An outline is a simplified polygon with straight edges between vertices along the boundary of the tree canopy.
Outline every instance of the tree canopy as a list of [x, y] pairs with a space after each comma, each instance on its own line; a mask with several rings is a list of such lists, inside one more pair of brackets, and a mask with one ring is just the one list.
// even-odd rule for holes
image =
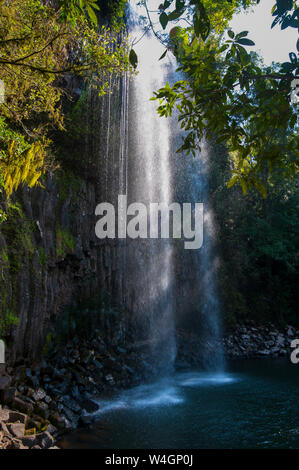
[[[160, 4], [157, 12], [152, 12], [149, 8], [147, 0], [141, 2], [144, 7], [148, 26], [166, 47], [161, 60], [171, 51], [176, 57], [179, 65], [178, 70], [182, 72], [185, 78], [171, 85], [167, 84], [154, 94], [159, 101], [158, 111], [162, 117], [170, 115], [175, 107], [178, 109], [181, 127], [186, 131], [184, 141], [179, 150], [194, 153], [200, 148], [200, 143], [204, 137], [212, 138], [216, 137], [218, 142], [225, 142], [232, 157], [232, 177], [228, 183], [229, 187], [237, 183], [241, 184], [244, 194], [254, 185], [265, 198], [267, 191], [267, 177], [276, 168], [281, 168], [281, 175], [294, 176], [298, 168], [298, 158], [299, 154], [297, 112], [293, 87], [299, 77], [298, 55], [299, 47], [299, 39], [296, 46], [297, 52], [290, 51], [288, 62], [266, 66], [257, 54], [247, 49], [255, 44], [248, 36], [248, 31], [234, 32], [229, 29], [229, 22], [235, 12], [243, 8], [247, 8], [259, 2], [252, 0], [226, 0], [222, 2], [202, 0], [167, 0]], [[278, 0], [272, 10], [273, 19], [272, 28], [279, 24], [281, 29], [292, 28], [299, 29], [299, 9], [293, 0]], [[152, 14], [158, 14], [159, 24], [155, 23]]]
[[49, 129], [56, 127], [64, 130], [64, 114], [60, 103], [65, 93], [61, 84], [61, 78], [67, 75], [78, 76], [97, 88], [100, 94], [105, 93], [108, 73], [122, 74], [130, 69], [127, 49], [125, 41], [120, 42], [117, 37], [121, 27], [114, 22], [112, 28], [104, 25], [99, 26], [97, 16], [100, 12], [96, 1], [90, 0], [63, 0], [59, 2], [43, 2], [39, 0], [10, 0], [0, 3], [0, 78], [4, 84], [5, 96], [0, 106], [0, 187], [8, 196], [22, 183], [26, 183], [30, 186], [37, 184], [41, 175], [53, 161], [50, 150]]

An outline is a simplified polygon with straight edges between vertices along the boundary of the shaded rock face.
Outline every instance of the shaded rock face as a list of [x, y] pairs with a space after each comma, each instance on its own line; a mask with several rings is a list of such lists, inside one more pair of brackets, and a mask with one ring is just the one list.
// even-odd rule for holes
[[[119, 182], [118, 169], [116, 163], [118, 159], [121, 110], [121, 81], [111, 77], [111, 89], [114, 88], [114, 93], [99, 100], [92, 92], [87, 95], [80, 118], [89, 130], [83, 133], [83, 142], [80, 149], [68, 147], [66, 156], [68, 169], [58, 170], [44, 178], [43, 183], [44, 188], [20, 188], [13, 198], [11, 207], [7, 209], [8, 218], [0, 227], [0, 320], [10, 314], [7, 324], [0, 323], [0, 337], [6, 337], [6, 361], [12, 364], [19, 360], [32, 361], [40, 357], [44, 347], [47, 333], [55, 328], [57, 320], [70, 305], [83, 299], [91, 299], [100, 306], [104, 295], [108, 294], [112, 304], [122, 304], [124, 293], [121, 265], [122, 253], [122, 246], [116, 246], [113, 240], [98, 240], [95, 235], [95, 208], [98, 203], [111, 200], [118, 192]], [[100, 324], [107, 336], [124, 334], [126, 326], [124, 317], [120, 318], [111, 317], [111, 321], [103, 312]], [[108, 124], [108, 115], [114, 125]], [[80, 165], [87, 170], [81, 172]]]

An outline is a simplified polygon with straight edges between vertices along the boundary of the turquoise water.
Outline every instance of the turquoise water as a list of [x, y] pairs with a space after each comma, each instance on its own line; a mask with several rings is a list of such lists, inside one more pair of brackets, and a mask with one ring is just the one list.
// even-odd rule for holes
[[177, 374], [170, 378], [147, 385], [143, 385], [121, 393], [111, 399], [99, 400], [100, 410], [97, 421], [91, 429], [79, 431], [65, 438], [61, 445], [67, 448], [99, 448], [122, 449], [142, 448], [146, 449], [165, 448], [173, 449], [214, 448], [299, 448], [299, 367], [284, 360], [258, 360], [254, 361], [243, 361], [229, 366], [226, 373], [217, 375], [196, 371]]

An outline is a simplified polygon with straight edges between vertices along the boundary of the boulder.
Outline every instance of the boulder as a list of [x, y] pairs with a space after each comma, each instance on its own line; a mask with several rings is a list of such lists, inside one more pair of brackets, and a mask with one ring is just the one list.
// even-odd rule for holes
[[32, 394], [32, 396], [33, 400], [38, 401], [42, 401], [47, 396], [45, 391], [43, 389], [39, 388]]
[[6, 390], [6, 389], [10, 386], [12, 379], [10, 376], [5, 375], [1, 375], [0, 378], [0, 391]]
[[24, 424], [24, 426], [26, 426], [28, 417], [26, 414], [15, 411], [9, 411], [9, 422], [12, 423], [16, 423], [18, 422]]
[[27, 402], [18, 397], [15, 397], [12, 403], [12, 406], [18, 410], [26, 414], [30, 414], [32, 413], [34, 408], [32, 404], [33, 403]]
[[81, 408], [85, 410], [87, 413], [91, 413], [96, 412], [99, 408], [99, 406], [93, 401], [87, 398], [85, 398], [80, 401]]
[[10, 415], [8, 410], [4, 409], [0, 409], [0, 421], [6, 422], [10, 421]]
[[12, 403], [16, 396], [17, 392], [17, 391], [16, 387], [9, 387], [1, 392], [1, 399], [4, 404], [8, 404]]
[[30, 449], [34, 447], [34, 446], [38, 446], [41, 448], [45, 449], [49, 448], [53, 445], [54, 441], [53, 437], [49, 434], [50, 433], [46, 431], [44, 432], [30, 436], [25, 436], [21, 438], [21, 440], [22, 444], [30, 448]]
[[20, 438], [24, 436], [25, 431], [25, 427], [23, 423], [7, 423], [7, 426], [8, 430], [10, 433], [11, 434], [17, 438]]

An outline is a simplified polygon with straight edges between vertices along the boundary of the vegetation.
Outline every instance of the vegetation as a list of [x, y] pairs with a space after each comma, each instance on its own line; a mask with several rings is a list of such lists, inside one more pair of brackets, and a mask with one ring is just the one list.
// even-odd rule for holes
[[10, 331], [12, 327], [17, 325], [18, 323], [18, 319], [12, 312], [8, 311], [3, 317], [1, 315], [0, 320], [0, 338], [4, 338]]
[[[220, 287], [228, 324], [233, 324], [251, 318], [258, 322], [274, 321], [284, 326], [288, 322], [299, 325], [296, 313], [297, 299], [298, 243], [298, 186], [295, 177], [298, 170], [299, 145], [297, 116], [298, 106], [294, 101], [293, 81], [299, 77], [298, 54], [299, 40], [289, 55], [289, 62], [273, 64], [267, 68], [259, 56], [248, 48], [254, 45], [247, 31], [235, 32], [227, 27], [235, 11], [253, 6], [260, 1], [167, 0], [161, 3], [157, 12], [151, 10], [146, 0], [140, 2], [144, 7], [145, 28], [151, 29], [159, 41], [166, 46], [160, 60], [172, 52], [180, 63], [178, 68], [184, 78], [171, 85], [167, 83], [155, 93], [154, 99], [159, 101], [158, 113], [163, 117], [168, 117], [177, 108], [181, 127], [185, 131], [183, 143], [178, 152], [196, 154], [200, 149], [202, 142], [207, 140], [211, 142], [210, 162], [211, 168], [209, 184], [218, 227], [218, 247], [222, 261], [219, 276]], [[264, 27], [299, 28], [299, 9], [297, 3], [291, 0], [278, 0], [272, 9], [273, 23]], [[138, 63], [138, 58], [131, 53], [133, 65]]]
[[[113, 30], [105, 25], [97, 26], [97, 14], [100, 8], [94, 0], [78, 0], [55, 2], [43, 2], [39, 0], [9, 0], [0, 4], [0, 76], [5, 88], [5, 100], [0, 106], [0, 170], [2, 187], [8, 197], [21, 184], [36, 185], [45, 170], [53, 165], [53, 155], [50, 151], [49, 131], [54, 128], [65, 129], [62, 99], [65, 94], [61, 85], [62, 77], [71, 75], [80, 77], [98, 90], [99, 94], [106, 93], [107, 77], [109, 73], [121, 74], [130, 69], [126, 45], [124, 41], [120, 44], [117, 38], [121, 26], [115, 22]], [[125, 2], [116, 2], [117, 8], [111, 9], [119, 16]]]
[[[237, 33], [226, 29], [234, 11], [241, 7], [247, 7], [257, 2], [251, 1], [225, 1], [220, 3], [216, 1], [184, 0], [173, 1], [167, 0], [159, 6], [159, 20], [161, 32], [151, 18], [146, 0], [142, 2], [145, 8], [149, 25], [157, 36], [167, 47], [161, 59], [171, 50], [179, 61], [179, 70], [184, 72], [186, 78], [177, 82], [171, 86], [167, 84], [154, 95], [160, 104], [158, 110], [161, 116], [169, 116], [175, 107], [178, 109], [181, 126], [186, 132], [183, 144], [179, 150], [194, 153], [200, 149], [200, 143], [204, 137], [213, 138], [217, 135], [217, 141], [225, 143], [232, 156], [232, 177], [228, 183], [229, 187], [237, 183], [241, 185], [244, 195], [251, 187], [256, 187], [265, 198], [267, 193], [267, 179], [276, 168], [281, 169], [281, 176], [294, 176], [298, 168], [299, 145], [296, 106], [290, 98], [293, 92], [292, 83], [299, 75], [297, 56], [296, 52], [290, 52], [290, 62], [266, 67], [255, 53], [247, 51], [247, 47], [255, 44], [248, 37], [248, 30]], [[288, 27], [299, 28], [299, 9], [294, 1], [278, 0], [272, 11], [274, 17], [273, 26], [280, 23], [282, 30]], [[181, 22], [166, 34], [163, 32], [171, 22], [177, 23], [182, 17], [185, 22], [183, 27]]]
[[231, 171], [229, 155], [224, 146], [213, 143], [209, 153], [211, 157], [210, 162], [209, 184], [211, 192], [211, 202], [216, 217], [218, 253], [222, 256], [219, 272], [219, 286], [226, 316], [226, 323], [231, 325], [249, 319], [262, 323], [271, 321], [284, 326], [289, 323], [298, 325], [297, 305], [298, 263], [298, 189], [295, 179], [285, 180], [281, 179], [279, 170], [274, 171], [269, 179], [266, 199], [262, 198], [257, 189], [253, 189], [244, 197], [241, 188], [236, 185], [228, 189], [227, 182], [230, 178]]
[[75, 248], [75, 243], [74, 238], [72, 234], [66, 230], [59, 227], [56, 231], [56, 254], [58, 258], [64, 257], [67, 252], [73, 252]]

